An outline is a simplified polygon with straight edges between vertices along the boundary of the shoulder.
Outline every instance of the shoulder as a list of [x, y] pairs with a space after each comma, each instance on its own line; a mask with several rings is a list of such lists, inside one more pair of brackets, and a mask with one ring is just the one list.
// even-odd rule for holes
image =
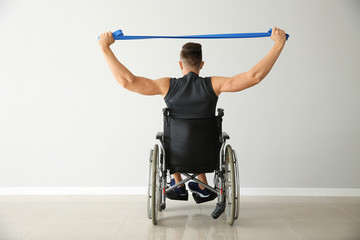
[[161, 78], [154, 80], [158, 85], [169, 85], [170, 81], [172, 78], [168, 77], [165, 77]]
[[162, 77], [164, 78], [160, 78], [155, 80], [154, 81], [160, 90], [162, 96], [165, 96], [168, 91], [170, 84], [172, 78], [168, 77]]
[[222, 86], [226, 81], [230, 79], [229, 77], [215, 76], [210, 76], [213, 89], [217, 96], [219, 96], [221, 92]]
[[214, 83], [220, 83], [225, 81], [231, 78], [229, 77], [215, 76], [211, 76], [211, 81]]

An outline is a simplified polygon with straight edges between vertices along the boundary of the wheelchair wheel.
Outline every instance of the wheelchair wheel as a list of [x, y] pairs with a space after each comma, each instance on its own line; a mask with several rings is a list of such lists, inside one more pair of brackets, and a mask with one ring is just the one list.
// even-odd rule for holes
[[235, 150], [233, 150], [234, 165], [235, 169], [235, 182], [236, 186], [235, 199], [236, 202], [235, 207], [235, 220], [237, 220], [239, 215], [240, 205], [240, 181], [239, 174], [238, 163], [237, 156]]
[[234, 223], [235, 216], [236, 202], [236, 191], [235, 168], [234, 164], [233, 151], [230, 145], [226, 145], [225, 156], [225, 183], [226, 203], [226, 207], [227, 223], [231, 225]]
[[158, 163], [158, 146], [159, 145], [155, 144], [154, 148], [151, 152], [150, 161], [149, 175], [148, 194], [148, 216], [152, 221], [152, 222], [155, 226], [157, 223], [157, 218], [159, 203], [159, 184]]

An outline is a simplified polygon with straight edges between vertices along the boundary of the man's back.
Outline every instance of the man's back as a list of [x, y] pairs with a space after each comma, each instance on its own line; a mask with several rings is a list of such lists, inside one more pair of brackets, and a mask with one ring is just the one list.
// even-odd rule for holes
[[211, 78], [209, 77], [203, 78], [191, 71], [189, 73], [178, 79], [174, 78], [170, 78], [170, 84], [169, 89], [164, 99], [170, 112], [174, 117], [179, 118], [206, 118], [214, 116], [218, 97], [215, 93], [212, 87]]

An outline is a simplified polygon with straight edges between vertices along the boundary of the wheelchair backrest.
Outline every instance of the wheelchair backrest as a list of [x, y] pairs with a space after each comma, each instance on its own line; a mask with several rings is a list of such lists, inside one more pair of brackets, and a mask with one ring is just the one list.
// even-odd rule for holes
[[184, 119], [171, 116], [171, 112], [167, 109], [163, 109], [164, 115], [164, 143], [166, 167], [172, 173], [176, 172], [197, 173], [213, 172], [215, 170], [219, 168], [219, 153], [222, 141], [221, 133], [223, 110], [218, 108], [218, 115], [213, 117], [207, 118]]

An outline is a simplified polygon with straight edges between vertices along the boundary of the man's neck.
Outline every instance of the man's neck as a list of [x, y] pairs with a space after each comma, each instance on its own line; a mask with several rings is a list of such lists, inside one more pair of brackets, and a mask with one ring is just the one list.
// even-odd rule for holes
[[186, 69], [183, 69], [182, 73], [183, 71], [183, 75], [187, 75], [189, 72], [193, 72], [197, 74], [198, 76], [200, 71], [201, 70], [188, 69], [190, 70]]

